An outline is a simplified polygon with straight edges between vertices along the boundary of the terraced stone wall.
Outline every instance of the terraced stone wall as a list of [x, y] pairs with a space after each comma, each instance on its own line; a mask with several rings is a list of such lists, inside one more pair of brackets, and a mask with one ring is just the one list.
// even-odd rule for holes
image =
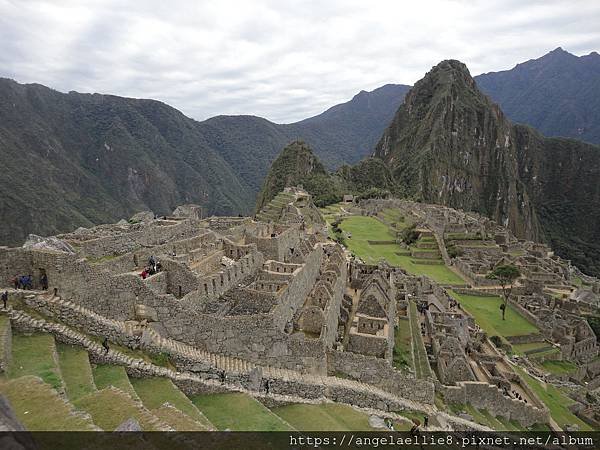
[[536, 424], [547, 423], [549, 419], [549, 411], [545, 408], [538, 408], [528, 403], [507, 397], [503, 395], [502, 391], [495, 386], [480, 382], [460, 382], [455, 386], [441, 386], [441, 390], [447, 403], [470, 404], [479, 409], [485, 409], [495, 416], [501, 416], [511, 420], [515, 420], [524, 426], [530, 426]]
[[373, 385], [398, 396], [425, 403], [433, 403], [435, 394], [434, 385], [431, 381], [419, 379], [405, 375], [395, 370], [386, 359], [370, 357], [349, 352], [331, 351], [327, 354], [328, 373], [332, 375], [345, 376], [355, 380]]

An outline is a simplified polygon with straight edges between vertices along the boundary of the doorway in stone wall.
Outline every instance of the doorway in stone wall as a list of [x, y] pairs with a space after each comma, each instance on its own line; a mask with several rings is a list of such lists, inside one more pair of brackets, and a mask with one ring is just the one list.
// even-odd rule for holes
[[34, 283], [35, 286], [42, 290], [47, 290], [48, 288], [48, 279], [46, 271], [44, 268], [38, 268], [37, 271], [37, 277]]

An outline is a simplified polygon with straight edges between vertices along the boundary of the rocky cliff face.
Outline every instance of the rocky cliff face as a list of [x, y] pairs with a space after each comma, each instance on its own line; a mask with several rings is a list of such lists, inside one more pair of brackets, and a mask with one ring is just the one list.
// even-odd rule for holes
[[569, 258], [592, 273], [599, 273], [600, 235], [600, 148], [573, 140], [545, 137], [529, 127], [512, 124], [497, 106], [479, 91], [466, 66], [458, 61], [442, 61], [414, 86], [376, 147], [374, 155], [388, 164], [401, 190], [408, 195], [424, 201], [482, 213], [511, 229], [519, 237], [541, 241], [549, 241], [561, 256]]
[[391, 124], [376, 147], [375, 155], [389, 164], [396, 180], [406, 194], [427, 202], [444, 204], [457, 208], [480, 212], [511, 228], [517, 235], [536, 240], [541, 236], [539, 224], [529, 195], [518, 175], [517, 150], [512, 124], [508, 121], [498, 107], [478, 90], [465, 65], [457, 61], [444, 61], [434, 68], [409, 92]]

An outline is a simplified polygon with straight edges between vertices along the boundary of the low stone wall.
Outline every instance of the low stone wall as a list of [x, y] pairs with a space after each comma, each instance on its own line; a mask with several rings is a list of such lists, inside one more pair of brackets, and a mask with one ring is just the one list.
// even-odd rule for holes
[[538, 333], [535, 333], [526, 335], [508, 336], [506, 337], [507, 341], [512, 344], [523, 344], [537, 342], [544, 341], [545, 339], [543, 335]]
[[393, 369], [387, 360], [379, 358], [369, 357], [349, 352], [331, 351], [327, 353], [328, 373], [342, 375], [361, 382], [371, 384], [393, 394], [419, 402], [432, 404], [434, 400], [434, 384], [427, 380], [416, 379], [405, 375]]
[[12, 332], [10, 320], [6, 320], [6, 322], [0, 329], [0, 373], [5, 373], [11, 360], [12, 338]]
[[548, 423], [549, 419], [549, 410], [538, 408], [532, 405], [519, 400], [506, 397], [496, 386], [481, 382], [458, 382], [456, 386], [441, 386], [440, 389], [447, 403], [470, 404], [479, 409], [487, 409], [492, 415], [505, 417], [509, 420], [515, 420], [524, 426], [530, 426], [534, 424]]

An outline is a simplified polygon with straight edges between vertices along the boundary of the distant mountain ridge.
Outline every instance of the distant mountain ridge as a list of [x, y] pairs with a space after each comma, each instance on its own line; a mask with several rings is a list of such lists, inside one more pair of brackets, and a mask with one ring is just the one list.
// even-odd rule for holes
[[313, 118], [294, 124], [276, 124], [255, 116], [218, 116], [199, 123], [171, 107], [157, 101], [96, 94], [62, 93], [38, 84], [23, 85], [11, 80], [0, 78], [0, 165], [4, 170], [0, 179], [0, 244], [21, 244], [28, 233], [53, 234], [84, 226], [127, 218], [139, 210], [150, 209], [159, 214], [169, 213], [177, 204], [194, 202], [205, 206], [209, 214], [250, 214], [253, 210], [256, 196], [270, 164], [285, 145], [299, 137], [309, 142], [329, 168], [344, 163], [353, 163], [369, 152], [401, 102], [407, 86], [384, 87], [369, 93], [363, 91], [347, 102], [336, 106]]
[[517, 64], [513, 69], [499, 72], [491, 72], [474, 77], [479, 88], [493, 99], [502, 109], [512, 121], [532, 126], [547, 136], [568, 137], [593, 143], [600, 144], [600, 55], [596, 52], [578, 57], [559, 47], [540, 58]]

